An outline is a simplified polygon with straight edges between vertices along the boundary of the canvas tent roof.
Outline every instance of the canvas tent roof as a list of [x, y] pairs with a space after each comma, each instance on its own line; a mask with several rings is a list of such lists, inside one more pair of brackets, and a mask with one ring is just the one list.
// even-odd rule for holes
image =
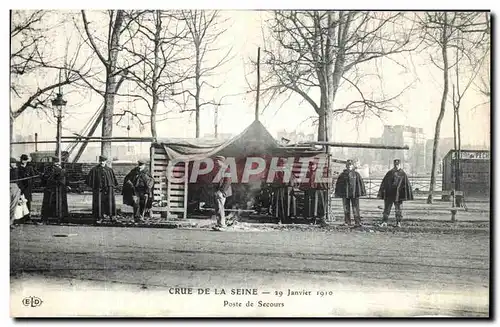
[[210, 139], [192, 139], [170, 138], [158, 139], [156, 144], [161, 146], [165, 151], [169, 159], [187, 160], [189, 161], [200, 160], [218, 155], [227, 156], [239, 156], [254, 153], [267, 153], [279, 149], [279, 145], [273, 137], [262, 124], [260, 121], [256, 120], [238, 135], [226, 141]]

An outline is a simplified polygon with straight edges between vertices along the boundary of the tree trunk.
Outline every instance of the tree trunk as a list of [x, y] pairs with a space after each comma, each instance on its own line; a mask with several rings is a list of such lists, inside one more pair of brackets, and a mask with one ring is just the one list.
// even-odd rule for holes
[[10, 140], [10, 157], [13, 157], [13, 149], [14, 135], [13, 131], [14, 125], [14, 117], [12, 113], [12, 111], [10, 111], [10, 117], [9, 121], [10, 123], [9, 128], [10, 136], [9, 134]]
[[[102, 127], [102, 137], [112, 137], [113, 133], [113, 125], [114, 103], [117, 83], [116, 76], [108, 76], [106, 83], [105, 101], [103, 114]], [[101, 144], [101, 154], [106, 157], [112, 162], [112, 141], [103, 141]]]
[[331, 117], [326, 109], [321, 109], [320, 113], [318, 115], [318, 141], [331, 141], [332, 131], [332, 122]]
[[456, 189], [460, 191], [461, 191], [461, 167], [460, 163], [461, 153], [461, 127], [460, 122], [459, 107], [457, 107], [456, 117], [457, 123], [457, 134], [458, 144], [457, 159], [458, 157], [457, 166], [457, 176], [458, 176]]
[[318, 125], [318, 141], [327, 141], [326, 139], [325, 128], [325, 124], [326, 122], [325, 117], [323, 112], [322, 111], [319, 115], [318, 120], [319, 118]]
[[[111, 37], [109, 49], [109, 58], [106, 69], [107, 76], [106, 81], [105, 101], [104, 108], [102, 126], [102, 137], [112, 137], [113, 133], [113, 124], [114, 104], [117, 87], [117, 81], [116, 68], [120, 43], [119, 45], [122, 25], [124, 21], [124, 14], [123, 10], [117, 10], [116, 18], [114, 24]], [[109, 159], [111, 165], [112, 159], [112, 141], [103, 141], [101, 147], [101, 154]]]
[[151, 111], [150, 122], [151, 134], [153, 138], [157, 138], [156, 119], [157, 110], [158, 104], [158, 97], [155, 93], [153, 96], [153, 101]]
[[427, 202], [430, 205], [433, 201], [433, 195], [436, 179], [437, 152], [438, 150], [440, 135], [441, 124], [445, 113], [446, 107], [446, 102], [448, 93], [449, 83], [448, 68], [447, 45], [448, 38], [447, 31], [447, 14], [445, 11], [444, 16], [444, 23], [442, 33], [442, 42], [441, 46], [443, 61], [443, 73], [444, 85], [442, 97], [441, 101], [440, 112], [437, 119], [435, 129], [435, 134], [434, 139], [432, 156], [431, 177]]
[[156, 122], [156, 118], [158, 107], [159, 100], [158, 93], [158, 81], [160, 77], [159, 75], [160, 65], [160, 61], [161, 31], [162, 26], [161, 25], [161, 10], [155, 11], [156, 17], [155, 16], [156, 24], [155, 36], [154, 49], [154, 65], [153, 69], [152, 90], [152, 103], [150, 121], [151, 134], [153, 138], [157, 138]]
[[199, 99], [197, 96], [195, 101], [196, 103], [196, 108], [195, 119], [196, 129], [195, 134], [196, 132], [196, 138], [199, 138], [200, 136], [200, 114]]
[[195, 101], [195, 118], [196, 134], [196, 138], [200, 138], [200, 98], [201, 88], [200, 79], [201, 75], [200, 70], [201, 70], [200, 49], [200, 43], [196, 41], [196, 55], [195, 78], [195, 84], [196, 88]]

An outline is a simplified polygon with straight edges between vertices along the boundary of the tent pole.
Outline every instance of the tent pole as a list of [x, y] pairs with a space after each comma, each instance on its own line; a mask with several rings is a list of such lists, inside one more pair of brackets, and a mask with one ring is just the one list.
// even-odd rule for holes
[[257, 64], [257, 84], [256, 99], [255, 116], [255, 120], [259, 120], [259, 106], [260, 86], [260, 47], [258, 47]]

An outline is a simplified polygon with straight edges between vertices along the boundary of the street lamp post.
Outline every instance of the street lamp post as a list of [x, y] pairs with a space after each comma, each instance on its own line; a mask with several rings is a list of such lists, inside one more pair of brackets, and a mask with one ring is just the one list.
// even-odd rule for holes
[[56, 155], [58, 158], [60, 163], [62, 163], [61, 145], [62, 129], [63, 108], [67, 105], [67, 101], [63, 99], [63, 97], [62, 92], [58, 92], [60, 93], [57, 93], [56, 98], [51, 101], [52, 102], [52, 106], [56, 109], [55, 114], [55, 116], [57, 120], [57, 132], [56, 139], [57, 143], [56, 148]]

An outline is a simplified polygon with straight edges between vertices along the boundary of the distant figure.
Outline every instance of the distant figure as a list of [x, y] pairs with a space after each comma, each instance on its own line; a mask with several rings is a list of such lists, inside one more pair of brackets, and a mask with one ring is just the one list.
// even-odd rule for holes
[[291, 171], [290, 179], [287, 185], [287, 217], [290, 221], [297, 218], [297, 195], [300, 191], [299, 186], [300, 188], [300, 183], [298, 179], [297, 175], [292, 172]]
[[225, 177], [224, 174], [226, 170], [225, 158], [222, 156], [215, 156], [215, 166], [218, 170], [218, 174], [221, 174], [221, 180], [215, 184], [214, 194], [216, 207], [217, 223], [214, 229], [217, 230], [221, 230], [226, 227], [225, 205], [227, 198], [231, 197], [232, 195], [231, 179], [229, 177]]
[[353, 210], [355, 225], [354, 227], [361, 227], [361, 222], [359, 201], [359, 197], [366, 195], [365, 185], [361, 176], [358, 172], [354, 170], [353, 160], [347, 160], [346, 164], [346, 168], [338, 177], [335, 188], [335, 196], [341, 198], [342, 198], [345, 218], [345, 223], [347, 226], [351, 226], [351, 210], [350, 212], [351, 204]]
[[41, 214], [42, 216], [42, 223], [47, 224], [49, 219], [50, 218], [57, 218], [59, 223], [67, 220], [68, 216], [67, 190], [66, 179], [66, 174], [65, 170], [61, 168], [61, 164], [57, 157], [53, 157], [53, 164], [46, 169], [41, 177], [42, 187], [45, 187], [43, 197]]
[[379, 227], [386, 227], [393, 203], [395, 207], [396, 227], [401, 227], [402, 215], [402, 205], [403, 201], [413, 200], [413, 194], [409, 180], [405, 172], [400, 167], [400, 159], [394, 159], [394, 167], [389, 171], [387, 173], [383, 179], [378, 194], [378, 198], [384, 199], [384, 205], [383, 220]]
[[134, 222], [144, 222], [144, 217], [147, 212], [149, 212], [152, 207], [154, 182], [153, 178], [147, 170], [145, 162], [141, 160], [138, 161], [138, 166], [131, 170], [125, 177], [122, 190], [123, 198], [123, 204], [131, 206], [134, 208]]
[[10, 225], [13, 229], [13, 224], [16, 217], [16, 209], [19, 203], [21, 195], [21, 191], [16, 182], [17, 178], [16, 159], [14, 158], [10, 158]]
[[[18, 185], [27, 202], [26, 203], [29, 211], [31, 212], [32, 192], [33, 185], [34, 181], [34, 178], [37, 174], [35, 170], [32, 165], [28, 164], [29, 157], [24, 153], [20, 158], [20, 163], [17, 169], [17, 173], [19, 181], [18, 180]], [[24, 218], [30, 219], [30, 215]]]
[[99, 164], [91, 169], [86, 179], [86, 183], [92, 190], [93, 195], [92, 200], [92, 214], [94, 219], [94, 223], [99, 224], [101, 223], [103, 219], [109, 218], [113, 222], [115, 221], [116, 211], [115, 193], [114, 191], [118, 184], [118, 183], [113, 170], [106, 166], [107, 158], [103, 156], [99, 156]]
[[17, 160], [14, 158], [10, 158], [10, 181], [16, 183], [17, 183], [18, 177]]

